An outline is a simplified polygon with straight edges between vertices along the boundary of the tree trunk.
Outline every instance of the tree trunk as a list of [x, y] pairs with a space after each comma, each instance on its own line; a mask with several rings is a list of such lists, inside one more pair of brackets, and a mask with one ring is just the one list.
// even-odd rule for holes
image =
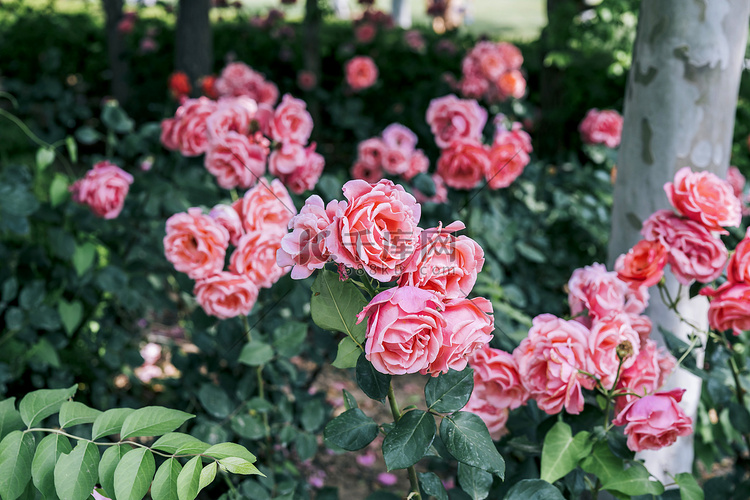
[[402, 28], [407, 29], [411, 27], [412, 23], [412, 17], [410, 0], [392, 0], [392, 16], [395, 23]]
[[124, 57], [124, 43], [123, 36], [117, 28], [123, 16], [123, 0], [103, 0], [103, 6], [106, 19], [105, 26], [107, 41], [107, 46], [109, 65], [111, 73], [111, 95], [119, 102], [121, 106], [125, 106], [128, 96], [128, 69], [127, 62]]
[[[306, 0], [305, 8], [304, 29], [304, 37], [305, 45], [303, 51], [305, 69], [313, 74], [316, 82], [320, 82], [321, 78], [321, 66], [320, 43], [319, 37], [321, 20], [321, 13], [318, 4], [318, 0]], [[320, 124], [320, 104], [316, 93], [309, 93], [309, 97], [306, 99], [308, 108], [314, 123]], [[317, 135], [316, 128], [313, 128], [313, 139]]]
[[[640, 222], [659, 209], [670, 208], [662, 186], [682, 167], [688, 166], [695, 170], [709, 170], [724, 178], [728, 169], [737, 98], [748, 33], [750, 0], [642, 0], [633, 64], [628, 81], [624, 110], [624, 124], [615, 189], [609, 256], [610, 264], [639, 240]], [[666, 475], [692, 471], [693, 441], [691, 435], [664, 449], [642, 454], [649, 471], [659, 479], [670, 481]], [[663, 344], [663, 338], [658, 332], [659, 326], [685, 340], [691, 331], [654, 296], [647, 312], [654, 324], [653, 336], [658, 343]], [[667, 382], [667, 386], [688, 388], [681, 406], [694, 418], [700, 397], [701, 380], [679, 368]], [[686, 290], [681, 301], [681, 313], [701, 327], [707, 327], [707, 301], [702, 296], [688, 301]], [[666, 284], [674, 295], [678, 286], [673, 276], [668, 275]]]
[[194, 89], [194, 95], [199, 94], [197, 82], [200, 78], [212, 73], [213, 63], [213, 56], [212, 33], [209, 15], [211, 0], [179, 0], [176, 30], [176, 41], [175, 66], [176, 70], [185, 72], [189, 77]]

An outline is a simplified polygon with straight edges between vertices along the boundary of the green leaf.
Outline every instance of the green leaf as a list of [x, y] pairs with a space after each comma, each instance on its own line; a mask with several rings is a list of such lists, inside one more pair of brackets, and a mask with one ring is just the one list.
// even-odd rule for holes
[[395, 427], [385, 436], [382, 447], [385, 461], [388, 470], [407, 468], [418, 462], [425, 454], [434, 440], [436, 433], [436, 428], [434, 418], [431, 414], [421, 410], [414, 410], [403, 414], [396, 423]]
[[77, 144], [73, 136], [68, 135], [65, 140], [67, 151], [68, 149], [68, 154], [73, 164], [77, 163], [78, 159], [78, 155]]
[[573, 438], [572, 431], [569, 425], [559, 420], [549, 431], [545, 438], [542, 451], [540, 476], [542, 480], [552, 483], [566, 475], [577, 467], [579, 461], [589, 454], [593, 445], [589, 440], [590, 432], [580, 432]]
[[235, 457], [227, 457], [219, 460], [219, 465], [223, 468], [221, 469], [232, 473], [245, 475], [254, 474], [264, 476], [253, 464], [243, 458]]
[[418, 477], [421, 488], [425, 494], [425, 495], [434, 497], [438, 500], [449, 500], [448, 494], [440, 478], [434, 472], [428, 472], [424, 473], [418, 473]]
[[77, 389], [77, 385], [73, 385], [67, 389], [44, 389], [31, 392], [24, 396], [19, 405], [20, 415], [25, 424], [30, 428], [49, 416], [58, 412], [62, 403], [72, 397], [75, 393]]
[[260, 366], [265, 364], [272, 360], [274, 356], [274, 352], [271, 345], [258, 341], [254, 341], [245, 345], [242, 350], [239, 357], [239, 361], [250, 366]]
[[364, 342], [366, 335], [366, 326], [365, 322], [358, 324], [356, 316], [362, 311], [368, 302], [354, 283], [349, 280], [341, 282], [338, 274], [324, 269], [318, 275], [312, 286], [311, 313], [313, 321], [320, 327], [327, 330], [345, 333], [360, 345]]
[[200, 388], [197, 395], [200, 402], [207, 412], [213, 416], [222, 419], [228, 416], [235, 407], [229, 397], [221, 387], [207, 383], [203, 383]]
[[217, 462], [211, 462], [202, 469], [200, 476], [199, 487], [199, 491], [203, 489], [212, 483], [216, 476], [217, 466]]
[[291, 357], [300, 353], [308, 332], [308, 325], [304, 323], [293, 321], [289, 321], [274, 330], [273, 335], [273, 345], [281, 357]]
[[614, 455], [606, 442], [601, 441], [594, 445], [592, 452], [581, 462], [582, 469], [586, 472], [596, 475], [600, 480], [604, 489], [614, 491], [633, 496], [640, 495], [658, 495], [664, 492], [664, 487], [660, 482], [651, 480], [650, 475], [644, 466], [639, 462], [630, 462], [630, 467], [625, 468], [625, 461]]
[[50, 165], [54, 162], [55, 156], [55, 152], [53, 148], [47, 147], [42, 147], [37, 150], [36, 155], [36, 165], [39, 172], [43, 171]]
[[538, 479], [526, 479], [515, 484], [508, 492], [503, 500], [564, 500], [563, 496], [559, 490], [545, 481]]
[[383, 402], [387, 396], [390, 385], [391, 375], [379, 373], [366, 358], [363, 352], [358, 359], [355, 373], [357, 382], [359, 386], [366, 395], [372, 399]]
[[201, 457], [197, 456], [187, 462], [179, 474], [177, 480], [177, 491], [179, 500], [194, 500], [199, 492], [200, 478], [202, 468]]
[[121, 440], [132, 437], [151, 436], [158, 436], [174, 430], [179, 427], [186, 421], [195, 417], [193, 415], [177, 410], [156, 406], [151, 406], [136, 410], [129, 414], [125, 419], [122, 425], [121, 436]]
[[66, 200], [70, 194], [69, 191], [69, 182], [66, 176], [56, 172], [50, 184], [49, 191], [49, 197], [51, 205], [54, 208], [58, 206]]
[[326, 408], [321, 399], [315, 399], [303, 405], [301, 418], [300, 419], [303, 429], [309, 432], [315, 432], [322, 426], [326, 419]]
[[117, 500], [140, 500], [145, 497], [155, 473], [155, 463], [153, 455], [149, 449], [145, 448], [137, 448], [127, 452], [116, 467], [114, 478], [114, 485], [115, 495]]
[[134, 122], [120, 106], [115, 103], [105, 105], [101, 114], [101, 119], [105, 126], [115, 132], [123, 134], [133, 131], [134, 126]]
[[729, 406], [729, 420], [733, 427], [740, 433], [745, 434], [750, 433], [750, 413], [745, 406], [736, 402], [732, 402]]
[[465, 406], [471, 395], [474, 386], [473, 379], [473, 371], [471, 367], [468, 367], [462, 371], [448, 370], [450, 371], [437, 377], [431, 377], [425, 386], [425, 391], [426, 403], [430, 409], [442, 413], [451, 413], [459, 410]]
[[91, 423], [95, 421], [102, 413], [101, 411], [90, 408], [84, 404], [78, 402], [66, 401], [60, 407], [59, 422], [61, 428], [70, 427], [76, 425]]
[[259, 417], [247, 414], [242, 414], [234, 417], [231, 422], [231, 426], [234, 431], [241, 436], [250, 439], [261, 439], [265, 434], [265, 426]]
[[182, 469], [182, 467], [177, 459], [171, 458], [162, 463], [162, 464], [156, 472], [151, 489], [151, 495], [153, 500], [178, 500], [177, 487], [177, 479]]
[[256, 461], [256, 457], [244, 447], [238, 444], [226, 442], [228, 443], [220, 443], [212, 446], [204, 452], [204, 455], [220, 460], [230, 457], [238, 457], [252, 463]]
[[342, 389], [343, 399], [346, 410], [354, 408], [358, 408], [358, 404], [355, 397], [351, 393], [345, 389]]
[[99, 462], [99, 452], [97, 446], [90, 442], [80, 441], [71, 453], [60, 455], [54, 470], [54, 482], [57, 493], [61, 500], [87, 500], [91, 494], [97, 481], [97, 469]]
[[504, 478], [505, 464], [503, 458], [497, 450], [483, 421], [477, 416], [472, 413], [464, 412], [457, 412], [442, 419], [440, 427], [440, 434], [448, 452], [460, 462], [497, 474], [500, 478]]
[[77, 274], [80, 277], [93, 265], [96, 254], [96, 247], [92, 242], [87, 242], [82, 245], [77, 245], [73, 257], [73, 264]]
[[333, 366], [340, 369], [344, 369], [356, 367], [358, 359], [362, 353], [361, 347], [349, 337], [347, 336], [340, 341], [338, 345], [336, 359], [332, 362]]
[[19, 304], [21, 308], [27, 311], [36, 311], [37, 308], [42, 305], [46, 294], [45, 283], [39, 280], [35, 280], [23, 287], [19, 296]]
[[37, 489], [42, 493], [45, 498], [56, 498], [56, 493], [54, 481], [54, 469], [57, 461], [61, 454], [67, 454], [71, 452], [72, 448], [68, 438], [59, 434], [49, 434], [38, 444], [31, 466], [31, 470], [33, 482]]
[[675, 476], [675, 480], [680, 488], [680, 494], [681, 500], [704, 500], [704, 493], [700, 486], [691, 473], [680, 473]]
[[71, 336], [76, 330], [80, 324], [83, 318], [83, 307], [81, 302], [77, 300], [69, 302], [63, 299], [59, 299], [58, 305], [57, 309], [63, 326], [68, 336]]
[[107, 447], [103, 454], [98, 467], [99, 483], [104, 491], [107, 498], [115, 499], [115, 490], [114, 479], [117, 466], [121, 460], [132, 448], [127, 445], [115, 445]]
[[4, 500], [14, 500], [22, 495], [31, 477], [31, 470], [34, 451], [34, 439], [32, 433], [25, 433], [17, 430], [6, 435], [0, 443], [0, 497]]
[[24, 425], [19, 412], [15, 409], [15, 397], [11, 397], [0, 402], [0, 440], [11, 431], [23, 429]]
[[77, 140], [82, 144], [89, 145], [94, 143], [98, 140], [104, 136], [91, 127], [87, 126], [82, 126], [76, 130], [74, 134]]
[[343, 413], [329, 422], [326, 426], [324, 432], [324, 438], [337, 446], [349, 451], [355, 451], [364, 448], [377, 437], [378, 431], [378, 426], [375, 421], [358, 408], [353, 408]]
[[121, 433], [121, 430], [123, 423], [127, 417], [135, 411], [135, 410], [128, 408], [117, 408], [104, 411], [94, 422], [92, 428], [92, 439], [96, 440], [104, 436]]
[[159, 438], [152, 446], [153, 449], [176, 455], [191, 454], [202, 454], [211, 446], [190, 435], [182, 433], [170, 432]]
[[493, 482], [492, 474], [478, 468], [469, 466], [463, 463], [459, 463], [457, 476], [461, 489], [469, 495], [472, 500], [484, 500], [488, 495]]

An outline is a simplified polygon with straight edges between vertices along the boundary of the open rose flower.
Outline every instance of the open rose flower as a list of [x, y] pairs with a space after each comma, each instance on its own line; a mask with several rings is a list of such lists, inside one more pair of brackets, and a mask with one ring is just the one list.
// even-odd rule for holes
[[441, 148], [447, 148], [457, 141], [470, 141], [477, 142], [481, 140], [483, 130], [487, 120], [487, 111], [479, 105], [476, 101], [461, 99], [452, 94], [431, 101], [426, 113], [426, 121], [430, 126], [437, 145]]
[[206, 132], [209, 142], [221, 141], [228, 132], [235, 132], [242, 135], [249, 135], [252, 122], [257, 112], [258, 107], [255, 101], [247, 97], [228, 97], [219, 100], [215, 111], [206, 118]]
[[579, 126], [579, 129], [583, 142], [587, 144], [604, 144], [610, 148], [614, 148], [620, 145], [623, 122], [623, 118], [617, 111], [611, 110], [600, 110], [593, 108], [588, 111], [584, 119]]
[[628, 253], [618, 257], [615, 264], [615, 270], [618, 276], [621, 280], [636, 286], [642, 286], [649, 287], [658, 283], [661, 279], [663, 275], [663, 270], [667, 263], [668, 255], [667, 248], [659, 241], [640, 240]]
[[750, 284], [726, 282], [715, 290], [706, 287], [699, 293], [711, 297], [708, 313], [709, 326], [714, 329], [720, 331], [732, 330], [735, 335], [739, 335], [744, 331], [750, 330]]
[[247, 96], [253, 99], [260, 104], [274, 105], [278, 98], [278, 88], [272, 83], [266, 81], [263, 75], [257, 72], [242, 62], [235, 62], [227, 65], [222, 71], [220, 77], [216, 79], [215, 86], [215, 90], [221, 96]]
[[408, 165], [405, 171], [401, 172], [401, 176], [408, 181], [420, 173], [426, 173], [429, 168], [429, 160], [421, 149], [417, 149], [412, 154], [408, 161]]
[[727, 182], [730, 184], [735, 195], [738, 199], [742, 199], [744, 192], [746, 184], [746, 179], [745, 177], [738, 168], [734, 166], [730, 166], [727, 173]]
[[596, 263], [574, 271], [568, 283], [568, 298], [572, 316], [580, 316], [586, 309], [592, 318], [603, 318], [625, 311], [627, 285], [617, 277], [616, 273], [607, 271], [603, 264]]
[[741, 202], [735, 195], [732, 187], [729, 183], [710, 172], [692, 172], [690, 167], [683, 167], [675, 175], [674, 182], [665, 183], [664, 189], [671, 204], [680, 214], [703, 225], [711, 231], [722, 231], [722, 227], [736, 227], [740, 225], [742, 215]]
[[269, 163], [269, 170], [271, 174], [278, 177], [289, 174], [305, 163], [307, 154], [306, 156], [305, 148], [301, 144], [289, 142], [281, 145], [281, 147], [273, 151], [270, 156]]
[[373, 165], [363, 161], [358, 161], [351, 167], [350, 173], [353, 179], [363, 180], [371, 184], [376, 183], [382, 179], [384, 175], [383, 168], [379, 165]]
[[524, 169], [530, 163], [530, 156], [513, 141], [496, 141], [491, 148], [489, 154], [489, 162], [486, 164], [485, 177], [490, 188], [495, 189], [499, 189], [507, 187], [511, 184], [522, 174]]
[[392, 123], [383, 130], [382, 135], [383, 142], [390, 148], [396, 148], [401, 150], [408, 154], [414, 151], [417, 143], [417, 136], [412, 130], [405, 126], [398, 123]]
[[204, 163], [206, 168], [216, 179], [217, 184], [224, 189], [233, 189], [239, 187], [245, 189], [252, 187], [264, 175], [268, 149], [266, 145], [253, 142], [246, 135], [242, 135], [236, 132], [228, 132], [218, 142], [212, 142], [206, 155]]
[[367, 56], [355, 56], [346, 63], [345, 68], [346, 81], [353, 91], [361, 91], [374, 85], [378, 77], [378, 69], [373, 59]]
[[165, 147], [172, 149], [178, 149], [183, 156], [198, 156], [206, 152], [208, 148], [207, 125], [207, 119], [217, 108], [216, 102], [204, 97], [189, 99], [177, 109], [174, 119], [166, 128], [162, 127], [162, 141]]
[[518, 99], [522, 98], [526, 91], [526, 81], [520, 70], [512, 70], [504, 73], [495, 81], [497, 88], [500, 100], [504, 100], [510, 97]]
[[[634, 364], [640, 348], [640, 338], [637, 332], [633, 329], [625, 315], [619, 315], [594, 321], [589, 337], [589, 350], [593, 372], [599, 379], [603, 388], [608, 390], [613, 387], [619, 374], [618, 370], [626, 369]], [[622, 361], [619, 356], [623, 356]]]
[[208, 277], [218, 273], [223, 269], [226, 252], [229, 242], [229, 231], [208, 215], [202, 214], [201, 208], [189, 208], [187, 213], [179, 213], [171, 216], [166, 222], [166, 235], [163, 241], [166, 257], [175, 267], [177, 271], [186, 273], [191, 279], [199, 279]]
[[244, 232], [240, 218], [236, 211], [229, 205], [218, 204], [210, 210], [209, 216], [212, 218], [228, 231], [230, 239], [230, 243], [236, 246]]
[[282, 99], [281, 103], [276, 108], [273, 119], [270, 123], [270, 128], [271, 138], [276, 141], [284, 143], [289, 142], [299, 144], [306, 144], [311, 134], [313, 127], [313, 120], [306, 108], [305, 102], [299, 99], [295, 99], [289, 94], [285, 94]]
[[258, 230], [285, 231], [289, 221], [296, 213], [296, 208], [287, 190], [279, 180], [275, 179], [269, 183], [265, 178], [261, 178], [259, 182], [251, 189], [246, 192], [242, 198], [234, 202], [232, 206], [239, 215], [246, 233]]
[[412, 287], [396, 287], [377, 294], [358, 316], [358, 323], [367, 318], [367, 338], [365, 348], [366, 357], [373, 365], [376, 370], [385, 374], [399, 375], [427, 370], [437, 357], [443, 343], [444, 331], [446, 323], [440, 311], [442, 304], [438, 297], [431, 292]]
[[384, 152], [382, 164], [383, 170], [387, 173], [394, 175], [402, 174], [408, 170], [409, 166], [409, 159], [404, 151], [399, 148], [387, 148]]
[[525, 404], [529, 398], [529, 394], [524, 387], [518, 372], [518, 367], [513, 355], [507, 352], [486, 345], [473, 352], [469, 358], [469, 365], [474, 369], [474, 390], [472, 397], [476, 396], [494, 407], [499, 408], [515, 409]]
[[318, 182], [323, 172], [325, 165], [325, 161], [322, 155], [315, 151], [316, 143], [312, 142], [304, 150], [304, 161], [296, 166], [294, 170], [288, 173], [278, 175], [282, 182], [294, 193], [299, 195], [314, 188]]
[[727, 278], [731, 281], [737, 283], [745, 283], [750, 284], [750, 229], [748, 229], [744, 238], [736, 247], [734, 252], [730, 258], [727, 267]]
[[75, 202], [87, 205], [96, 216], [106, 219], [113, 219], [118, 217], [123, 208], [126, 196], [133, 181], [132, 175], [126, 172], [119, 167], [107, 161], [103, 161], [95, 164], [93, 168], [86, 173], [85, 177], [76, 181], [69, 189]]
[[246, 234], [241, 237], [236, 248], [230, 258], [230, 268], [234, 273], [246, 275], [260, 288], [269, 288], [287, 272], [289, 268], [282, 268], [277, 264], [276, 255], [280, 247], [284, 233], [270, 230], [254, 231]]
[[193, 292], [197, 301], [208, 315], [214, 316], [220, 319], [226, 319], [239, 316], [247, 316], [251, 311], [257, 300], [258, 294], [258, 288], [247, 276], [234, 274], [227, 272], [221, 272], [212, 276], [197, 281]]
[[491, 163], [486, 149], [481, 143], [473, 141], [458, 141], [442, 151], [437, 164], [437, 172], [443, 179], [447, 185], [456, 189], [470, 190], [477, 186], [482, 180], [486, 172], [491, 171]]
[[661, 369], [659, 364], [660, 352], [656, 343], [652, 339], [647, 339], [642, 344], [633, 364], [623, 370], [618, 380], [617, 387], [620, 392], [627, 393], [615, 399], [615, 410], [618, 414], [625, 406], [640, 396], [656, 392], [661, 386], [661, 382], [665, 377], [661, 377]]
[[382, 139], [376, 137], [365, 140], [359, 143], [357, 147], [358, 151], [358, 161], [374, 167], [382, 167], [383, 158], [388, 147]]
[[624, 433], [628, 437], [626, 446], [633, 451], [656, 450], [673, 444], [679, 436], [689, 435], [692, 431], [692, 420], [677, 403], [681, 400], [685, 389], [678, 389], [668, 392], [658, 393], [633, 400], [624, 408], [612, 423], [619, 426], [625, 425]]

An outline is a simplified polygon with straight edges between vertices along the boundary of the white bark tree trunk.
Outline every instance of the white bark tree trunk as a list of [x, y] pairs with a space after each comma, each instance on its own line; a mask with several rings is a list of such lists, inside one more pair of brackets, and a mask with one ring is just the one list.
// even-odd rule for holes
[[392, 16], [396, 24], [402, 28], [407, 29], [411, 27], [412, 23], [412, 17], [410, 0], [392, 0]]
[[[615, 189], [609, 257], [610, 264], [640, 239], [640, 223], [656, 210], [670, 207], [662, 187], [664, 183], [671, 180], [679, 168], [689, 166], [694, 170], [709, 170], [724, 178], [728, 169], [738, 90], [747, 40], [750, 0], [642, 0], [633, 64], [629, 77], [625, 101], [623, 138], [620, 151]], [[650, 472], [660, 479], [671, 482], [666, 475], [692, 471], [693, 436], [681, 439], [672, 447], [642, 455]], [[661, 302], [658, 296], [653, 296], [647, 313], [654, 322], [653, 338], [663, 345], [663, 338], [658, 332], [659, 325], [684, 340], [690, 332]], [[700, 379], [680, 369], [667, 382], [668, 387], [683, 387], [687, 389], [682, 405], [695, 420], [701, 387]], [[707, 327], [707, 303], [703, 297], [689, 301], [683, 296], [681, 312], [700, 326]], [[667, 283], [672, 294], [677, 291], [677, 282], [669, 275]]]

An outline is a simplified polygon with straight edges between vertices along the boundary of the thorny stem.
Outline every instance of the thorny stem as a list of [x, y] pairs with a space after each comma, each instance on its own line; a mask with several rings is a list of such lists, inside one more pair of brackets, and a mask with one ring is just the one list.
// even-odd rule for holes
[[[422, 500], [419, 487], [418, 477], [414, 465], [407, 468], [412, 492], [407, 497], [413, 500]], [[400, 419], [401, 415], [395, 396], [393, 385], [390, 382], [387, 395], [392, 415], [394, 419], [394, 423]]]

